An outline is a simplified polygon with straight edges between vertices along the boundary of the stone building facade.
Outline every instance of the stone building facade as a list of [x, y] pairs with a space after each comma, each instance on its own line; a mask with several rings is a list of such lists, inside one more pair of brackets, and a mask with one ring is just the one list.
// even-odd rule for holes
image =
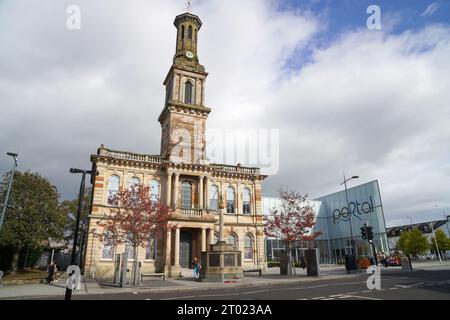
[[162, 129], [160, 155], [149, 155], [108, 149], [103, 144], [91, 158], [93, 166], [99, 173], [93, 182], [93, 197], [85, 255], [85, 274], [100, 277], [112, 276], [114, 268], [115, 255], [128, 249], [130, 257], [133, 249], [126, 245], [115, 245], [106, 241], [102, 242], [95, 235], [105, 231], [98, 228], [97, 221], [115, 205], [107, 200], [121, 188], [126, 188], [132, 184], [145, 184], [151, 187], [150, 196], [171, 206], [174, 212], [170, 222], [177, 227], [168, 232], [165, 237], [157, 239], [149, 235], [149, 240], [145, 248], [139, 248], [139, 260], [142, 265], [142, 272], [163, 272], [172, 277], [179, 275], [182, 269], [192, 267], [192, 261], [217, 241], [219, 228], [218, 214], [220, 198], [224, 203], [224, 239], [242, 252], [242, 264], [244, 269], [266, 268], [264, 246], [263, 220], [261, 200], [261, 185], [266, 176], [261, 174], [258, 168], [210, 163], [206, 156], [205, 141], [206, 121], [211, 109], [204, 105], [205, 81], [208, 74], [199, 62], [197, 51], [198, 32], [203, 24], [197, 15], [185, 13], [175, 17], [174, 24], [177, 30], [176, 50], [171, 67], [164, 81], [166, 92], [164, 107], [158, 119]]

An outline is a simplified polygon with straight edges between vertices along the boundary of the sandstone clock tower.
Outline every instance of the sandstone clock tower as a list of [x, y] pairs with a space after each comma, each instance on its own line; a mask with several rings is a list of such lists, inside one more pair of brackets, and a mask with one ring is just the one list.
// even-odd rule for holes
[[205, 147], [205, 128], [206, 120], [211, 109], [204, 105], [204, 86], [207, 75], [204, 66], [200, 64], [197, 51], [198, 33], [201, 27], [202, 23], [198, 16], [189, 13], [185, 13], [175, 17], [174, 24], [177, 29], [176, 46], [176, 51], [173, 59], [173, 63], [163, 83], [166, 89], [165, 105], [158, 119], [162, 127], [161, 148], [161, 155], [174, 163], [208, 164]]

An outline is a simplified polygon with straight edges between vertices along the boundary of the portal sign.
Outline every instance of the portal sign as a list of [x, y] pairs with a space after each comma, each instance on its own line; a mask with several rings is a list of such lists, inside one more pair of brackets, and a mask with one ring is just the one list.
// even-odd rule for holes
[[335, 209], [333, 212], [333, 220], [334, 224], [338, 223], [342, 220], [347, 221], [349, 220], [351, 215], [352, 215], [360, 219], [362, 214], [368, 214], [374, 211], [373, 199], [369, 195], [369, 201], [364, 201], [366, 202], [361, 203], [357, 201], [353, 202], [349, 202], [348, 207], [346, 206], [340, 209]]

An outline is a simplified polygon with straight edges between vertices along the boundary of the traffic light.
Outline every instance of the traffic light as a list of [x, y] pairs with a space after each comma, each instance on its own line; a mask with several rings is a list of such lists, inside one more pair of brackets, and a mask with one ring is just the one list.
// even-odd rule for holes
[[362, 239], [366, 240], [368, 237], [367, 231], [367, 227], [365, 224], [362, 228], [361, 226], [361, 235]]
[[373, 231], [371, 226], [367, 226], [369, 227], [365, 227], [367, 228], [367, 232], [366, 232], [368, 240], [373, 240]]

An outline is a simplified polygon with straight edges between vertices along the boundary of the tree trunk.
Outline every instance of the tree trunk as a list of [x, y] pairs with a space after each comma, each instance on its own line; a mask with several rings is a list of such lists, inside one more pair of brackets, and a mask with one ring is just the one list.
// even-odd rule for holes
[[13, 257], [12, 255], [11, 270], [12, 275], [18, 271], [18, 267], [19, 259], [20, 248], [14, 248]]
[[29, 251], [29, 244], [27, 244], [27, 249], [24, 263], [24, 267], [22, 268], [26, 269], [27, 267], [27, 263]]
[[134, 247], [134, 258], [132, 270], [132, 285], [136, 285], [138, 284], [138, 280], [140, 276], [139, 272], [138, 263], [139, 265], [138, 256], [138, 247]]

